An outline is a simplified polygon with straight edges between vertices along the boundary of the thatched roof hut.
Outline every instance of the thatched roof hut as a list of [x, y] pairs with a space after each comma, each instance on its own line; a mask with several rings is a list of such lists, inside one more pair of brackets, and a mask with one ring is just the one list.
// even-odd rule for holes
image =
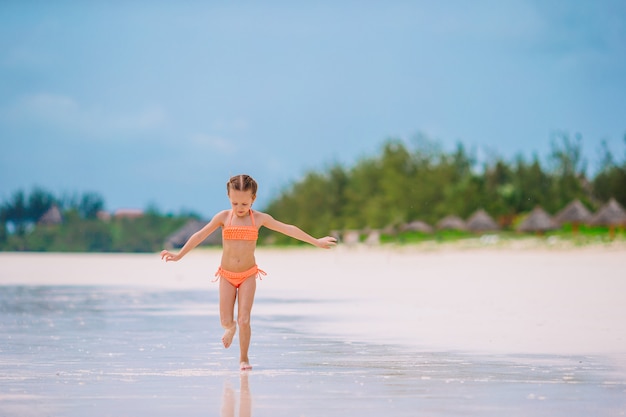
[[594, 225], [601, 225], [609, 227], [610, 238], [613, 239], [615, 235], [615, 226], [626, 226], [626, 212], [622, 206], [613, 198], [611, 198], [608, 203], [601, 207], [595, 215], [590, 219], [589, 224]]
[[432, 233], [434, 230], [432, 226], [425, 222], [423, 221], [417, 220], [406, 224], [402, 225], [400, 229], [402, 231], [415, 231], [425, 233]]
[[577, 224], [584, 223], [590, 220], [593, 214], [578, 200], [574, 200], [568, 204], [568, 205], [555, 215], [554, 219], [558, 224], [562, 225], [568, 223]]
[[601, 207], [595, 215], [590, 219], [589, 223], [593, 225], [615, 226], [622, 225], [626, 225], [626, 212], [622, 206], [613, 198], [611, 198], [608, 203]]
[[[193, 219], [188, 221], [185, 225], [169, 236], [167, 238], [165, 242], [165, 248], [181, 248], [191, 236], [205, 226], [207, 222]], [[202, 244], [205, 245], [217, 245], [221, 244], [221, 228], [209, 235]]]
[[365, 242], [368, 245], [376, 245], [380, 244], [380, 240], [381, 234], [380, 230], [375, 229], [368, 232]]
[[494, 231], [499, 229], [498, 225], [488, 213], [482, 209], [478, 209], [475, 213], [471, 215], [467, 221], [466, 226], [470, 231], [477, 232]]
[[397, 231], [396, 227], [392, 224], [389, 225], [380, 230], [380, 233], [386, 235], [394, 235], [398, 232]]
[[63, 223], [63, 218], [60, 210], [58, 206], [54, 204], [39, 218], [37, 223], [41, 225], [57, 225]]
[[361, 233], [357, 230], [345, 230], [343, 234], [343, 243], [350, 246], [351, 245], [355, 245], [359, 243], [360, 241], [360, 237]]
[[443, 218], [437, 224], [437, 229], [444, 230], [467, 230], [465, 222], [460, 218], [456, 216], [451, 215]]
[[543, 210], [540, 206], [536, 206], [526, 219], [518, 226], [517, 230], [524, 232], [533, 232], [542, 233], [549, 230], [553, 230], [559, 227], [558, 226], [548, 213]]
[[143, 217], [145, 214], [143, 210], [142, 209], [130, 208], [122, 208], [117, 210], [113, 213], [113, 217], [116, 219], [135, 219]]

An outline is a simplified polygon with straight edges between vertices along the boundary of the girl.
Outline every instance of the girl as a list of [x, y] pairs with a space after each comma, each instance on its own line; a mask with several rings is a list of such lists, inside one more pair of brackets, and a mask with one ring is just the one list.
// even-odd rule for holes
[[[221, 325], [225, 330], [222, 340], [225, 348], [230, 347], [239, 324], [240, 370], [249, 370], [253, 368], [249, 365], [248, 351], [251, 337], [250, 316], [256, 288], [256, 277], [266, 274], [256, 266], [255, 251], [259, 228], [263, 226], [286, 235], [321, 248], [328, 249], [336, 244], [336, 239], [328, 236], [317, 239], [306, 233], [296, 226], [280, 222], [268, 214], [251, 210], [252, 205], [256, 197], [257, 189], [257, 182], [248, 175], [238, 175], [230, 178], [227, 184], [227, 193], [231, 206], [231, 210], [224, 210], [216, 214], [207, 225], [190, 237], [180, 251], [175, 254], [163, 249], [160, 257], [167, 262], [179, 260], [199, 244], [218, 228], [222, 227], [223, 252], [220, 266], [215, 274], [219, 281], [219, 297]], [[234, 320], [234, 305], [238, 298], [238, 305], [237, 321]]]

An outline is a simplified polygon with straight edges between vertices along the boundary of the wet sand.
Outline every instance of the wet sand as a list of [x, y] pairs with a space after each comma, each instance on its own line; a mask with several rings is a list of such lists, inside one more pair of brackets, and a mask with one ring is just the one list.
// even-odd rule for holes
[[150, 415], [184, 415], [327, 416], [353, 414], [402, 416], [503, 415], [614, 416], [626, 414], [626, 302], [626, 250], [620, 246], [565, 249], [527, 248], [497, 248], [425, 250], [418, 247], [389, 248], [341, 247], [328, 251], [305, 249], [258, 249], [257, 262], [269, 274], [259, 284], [253, 315], [252, 372], [238, 372], [236, 339], [232, 349], [221, 348], [216, 285], [210, 282], [219, 262], [220, 250], [197, 250], [179, 263], [163, 264], [156, 255], [32, 254], [0, 253], [0, 362], [0, 414], [8, 416]]

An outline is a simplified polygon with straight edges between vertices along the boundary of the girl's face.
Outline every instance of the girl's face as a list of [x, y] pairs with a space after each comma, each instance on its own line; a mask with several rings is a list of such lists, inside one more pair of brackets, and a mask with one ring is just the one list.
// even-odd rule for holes
[[251, 190], [245, 191], [233, 190], [229, 190], [228, 197], [230, 201], [233, 212], [239, 217], [242, 217], [248, 214], [254, 200], [255, 200], [255, 196], [253, 196]]

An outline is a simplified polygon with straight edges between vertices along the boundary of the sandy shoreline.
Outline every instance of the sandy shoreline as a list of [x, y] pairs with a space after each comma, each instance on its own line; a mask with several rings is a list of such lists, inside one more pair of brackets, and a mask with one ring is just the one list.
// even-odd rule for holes
[[363, 416], [512, 416], [617, 416], [626, 413], [626, 343], [625, 339], [626, 249], [618, 245], [565, 248], [554, 245], [473, 247], [460, 245], [385, 247], [338, 247], [327, 252], [313, 248], [258, 249], [257, 262], [268, 274], [258, 285], [253, 315], [252, 372], [238, 371], [238, 350], [222, 348], [216, 283], [210, 283], [222, 252], [218, 249], [194, 251], [181, 262], [166, 264], [155, 254], [70, 254], [0, 253], [0, 327], [2, 335], [0, 366], [0, 415], [13, 416], [199, 415], [312, 416], [344, 416], [347, 409]]
[[[474, 248], [444, 247], [436, 251], [417, 246], [368, 248], [364, 247], [339, 247], [326, 252], [312, 248], [288, 249], [258, 249], [257, 262], [269, 275], [259, 284], [257, 298], [281, 297], [331, 301], [320, 311], [299, 311], [293, 312], [317, 317], [312, 331], [335, 336], [387, 343], [405, 343], [419, 348], [516, 354], [604, 354], [623, 358], [626, 354], [626, 305], [623, 298], [626, 293], [626, 247], [622, 244], [565, 248], [514, 248], [510, 247]], [[157, 254], [82, 254], [0, 253], [0, 285], [108, 285], [137, 286], [167, 289], [196, 288], [214, 292], [218, 287], [210, 282], [219, 263], [220, 249], [194, 251], [179, 263], [163, 264]], [[270, 314], [260, 300], [255, 306], [254, 315]]]

